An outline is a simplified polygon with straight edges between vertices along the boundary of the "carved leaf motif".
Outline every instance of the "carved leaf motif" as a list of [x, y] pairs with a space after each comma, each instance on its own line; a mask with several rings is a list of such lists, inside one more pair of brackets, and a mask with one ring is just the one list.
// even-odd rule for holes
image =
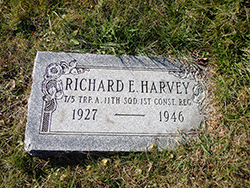
[[52, 96], [50, 95], [44, 95], [43, 98], [43, 100], [47, 102], [52, 100]]
[[77, 64], [75, 59], [73, 60], [70, 62], [69, 61], [69, 66], [72, 67], [76, 67]]
[[54, 97], [56, 93], [56, 89], [54, 85], [53, 85], [47, 89], [48, 94], [53, 97], [53, 95]]
[[76, 68], [71, 68], [70, 73], [73, 74], [78, 74], [78, 72]]
[[65, 61], [61, 61], [60, 64], [62, 68], [63, 72], [63, 74], [69, 74], [70, 69], [68, 65]]
[[[76, 71], [78, 71], [78, 74], [84, 73], [85, 71], [85, 69], [80, 68]], [[89, 69], [86, 70], [89, 71]]]
[[205, 91], [202, 85], [200, 84], [198, 84], [194, 86], [193, 91], [193, 101], [197, 103], [200, 103], [204, 100], [205, 96]]
[[62, 80], [58, 80], [57, 85], [57, 89], [58, 91], [62, 91], [63, 89], [63, 87]]
[[64, 95], [63, 91], [59, 91], [55, 94], [55, 98], [58, 99], [62, 99], [63, 95]]

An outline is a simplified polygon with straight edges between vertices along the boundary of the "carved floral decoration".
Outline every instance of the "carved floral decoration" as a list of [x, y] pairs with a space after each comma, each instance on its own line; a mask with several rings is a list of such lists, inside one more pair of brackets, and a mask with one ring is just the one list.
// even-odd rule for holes
[[64, 95], [63, 91], [63, 87], [62, 80], [59, 78], [63, 75], [70, 74], [81, 74], [85, 72], [85, 71], [89, 71], [89, 69], [81, 68], [77, 67], [77, 65], [76, 60], [73, 60], [68, 63], [64, 62], [66, 61], [62, 61], [59, 63], [55, 63], [49, 64], [47, 68], [46, 67], [46, 72], [44, 76], [44, 80], [42, 84], [42, 91], [44, 95], [43, 98], [44, 103], [43, 110], [43, 115], [42, 119], [40, 132], [48, 132], [49, 130], [51, 118], [53, 111], [55, 111], [57, 107], [57, 100], [58, 100], [62, 99]]
[[194, 85], [193, 89], [193, 93], [192, 98], [193, 102], [198, 104], [199, 112], [202, 113], [200, 114], [205, 113], [203, 102], [206, 97], [206, 88], [202, 79], [203, 79], [204, 76], [202, 70], [198, 66], [188, 64], [190, 65], [181, 65], [180, 67], [180, 71], [170, 71], [169, 73], [175, 76], [176, 77], [183, 79], [186, 79], [195, 80], [197, 84]]

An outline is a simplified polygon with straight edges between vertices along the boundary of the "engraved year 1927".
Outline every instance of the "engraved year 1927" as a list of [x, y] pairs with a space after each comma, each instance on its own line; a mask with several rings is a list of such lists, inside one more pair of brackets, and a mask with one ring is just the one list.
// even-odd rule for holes
[[84, 109], [78, 108], [80, 109], [73, 109], [73, 114], [71, 115], [73, 115], [72, 119], [75, 120], [75, 119], [78, 120], [82, 120], [80, 119], [87, 120], [96, 120], [96, 117], [97, 109]]

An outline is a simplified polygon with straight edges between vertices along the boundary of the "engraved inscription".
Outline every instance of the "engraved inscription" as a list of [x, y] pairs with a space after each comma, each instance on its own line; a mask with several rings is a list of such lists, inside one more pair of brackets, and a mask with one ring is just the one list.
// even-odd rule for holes
[[[203, 101], [206, 96], [206, 90], [202, 81], [202, 76], [199, 69], [191, 66], [181, 67], [180, 71], [171, 71], [161, 70], [157, 71], [136, 69], [128, 70], [126, 68], [117, 70], [111, 67], [101, 68], [81, 67], [76, 63], [76, 59], [67, 63], [63, 61], [59, 63], [52, 63], [46, 68], [42, 84], [43, 100], [42, 117], [40, 127], [40, 134], [77, 134], [122, 135], [162, 135], [171, 133], [175, 134], [180, 130], [187, 130], [198, 126], [202, 120]], [[192, 118], [195, 114], [198, 118]]]

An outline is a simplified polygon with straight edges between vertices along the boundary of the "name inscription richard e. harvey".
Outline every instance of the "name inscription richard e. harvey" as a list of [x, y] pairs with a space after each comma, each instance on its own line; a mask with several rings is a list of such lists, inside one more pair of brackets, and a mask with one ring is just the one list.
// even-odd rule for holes
[[91, 79], [81, 78], [78, 80], [80, 78], [75, 78], [74, 80], [71, 78], [66, 78], [65, 89], [65, 90], [86, 91], [90, 91], [111, 92], [121, 92], [125, 90], [126, 91], [132, 93], [136, 92], [145, 93], [173, 93], [171, 92], [178, 94], [187, 94], [188, 90], [189, 82], [177, 82], [161, 81], [157, 82], [151, 81], [152, 82], [146, 81], [140, 81], [139, 86], [136, 90], [135, 81], [133, 80], [128, 80], [128, 84], [124, 84], [124, 81], [120, 80], [109, 80], [111, 79], [105, 80]]
[[198, 125], [197, 118], [193, 120], [192, 115], [199, 114], [202, 102], [205, 97], [205, 90], [201, 83], [196, 81], [195, 75], [187, 77], [188, 72], [180, 73], [161, 70], [125, 69], [112, 69], [112, 67], [106, 67], [102, 68], [94, 67], [82, 68], [78, 67], [76, 61], [72, 61], [69, 63], [63, 62], [50, 64], [46, 69], [42, 86], [44, 104], [43, 108], [40, 132], [44, 134], [50, 133], [57, 134], [94, 134], [117, 135], [129, 135], [133, 134], [140, 135], [162, 135], [166, 134], [177, 133], [177, 129], [185, 129]]

